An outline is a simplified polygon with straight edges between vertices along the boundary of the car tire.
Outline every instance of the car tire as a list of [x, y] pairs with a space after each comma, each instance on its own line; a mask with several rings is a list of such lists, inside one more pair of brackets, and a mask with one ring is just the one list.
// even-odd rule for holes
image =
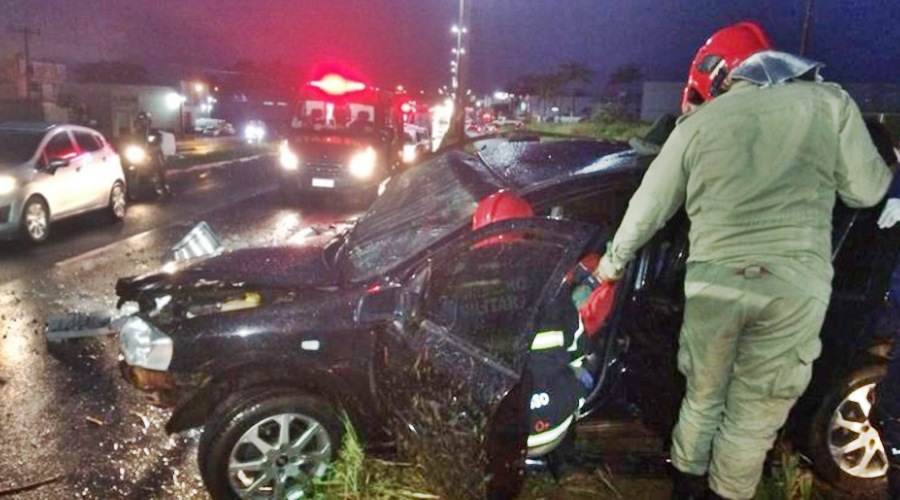
[[[285, 498], [289, 492], [303, 488], [309, 478], [323, 476], [331, 462], [337, 457], [343, 435], [343, 427], [331, 405], [319, 398], [298, 392], [288, 391], [275, 391], [248, 398], [232, 400], [219, 408], [204, 428], [198, 450], [198, 461], [202, 478], [213, 499], [239, 499], [241, 486], [254, 487], [261, 493], [269, 493], [270, 498]], [[309, 439], [297, 448], [291, 448], [286, 442], [297, 441], [307, 432], [311, 432]], [[258, 471], [250, 471], [252, 461], [258, 461]], [[268, 473], [283, 480], [264, 479]], [[288, 432], [286, 437], [282, 432], [286, 421]], [[233, 465], [249, 464], [246, 470]]]
[[[884, 378], [887, 367], [882, 360], [874, 360], [854, 370], [834, 384], [822, 401], [813, 419], [810, 438], [814, 469], [818, 476], [835, 489], [856, 495], [867, 495], [882, 491], [886, 484], [887, 458], [879, 435], [869, 422], [868, 417], [873, 399], [875, 384]], [[856, 444], [862, 445], [857, 449]]]
[[122, 221], [127, 213], [127, 201], [128, 197], [124, 183], [116, 181], [111, 189], [107, 209], [107, 213], [109, 218], [112, 223], [116, 223]]
[[20, 224], [20, 229], [23, 236], [30, 244], [40, 244], [48, 239], [50, 232], [50, 216], [49, 209], [45, 200], [38, 196], [33, 196], [24, 203]]

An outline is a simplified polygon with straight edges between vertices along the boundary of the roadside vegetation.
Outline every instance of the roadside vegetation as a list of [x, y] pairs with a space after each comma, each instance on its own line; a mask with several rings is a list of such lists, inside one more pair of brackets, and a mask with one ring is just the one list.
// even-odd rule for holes
[[650, 123], [612, 117], [596, 117], [586, 121], [575, 123], [532, 123], [526, 125], [526, 129], [538, 132], [616, 141], [626, 141], [633, 137], [643, 137], [650, 128]]
[[[311, 498], [319, 500], [339, 499], [343, 500], [432, 499], [445, 498], [435, 493], [440, 487], [429, 483], [419, 466], [414, 464], [387, 460], [368, 455], [363, 449], [360, 441], [350, 425], [345, 424], [345, 436], [340, 454], [329, 475], [316, 483]], [[523, 500], [558, 500], [646, 498], [666, 498], [670, 493], [670, 483], [667, 477], [639, 475], [615, 475], [605, 468], [568, 471], [558, 483], [550, 474], [534, 474], [529, 477], [520, 496]], [[754, 500], [784, 500], [839, 499], [843, 497], [820, 491], [804, 459], [786, 448], [779, 448], [776, 452], [780, 457], [780, 462], [773, 465], [766, 473]]]

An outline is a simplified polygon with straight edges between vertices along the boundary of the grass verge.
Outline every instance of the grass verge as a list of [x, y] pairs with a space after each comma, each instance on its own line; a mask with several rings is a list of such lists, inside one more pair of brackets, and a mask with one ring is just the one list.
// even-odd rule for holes
[[351, 500], [424, 499], [440, 499], [437, 495], [431, 494], [417, 467], [413, 465], [383, 460], [366, 455], [359, 438], [346, 416], [343, 418], [345, 433], [340, 453], [329, 474], [314, 484], [311, 498], [318, 500], [334, 499]]
[[594, 120], [576, 123], [529, 123], [526, 128], [538, 132], [560, 134], [605, 140], [626, 141], [633, 137], [644, 137], [651, 125], [643, 122], [616, 119], [610, 120]]

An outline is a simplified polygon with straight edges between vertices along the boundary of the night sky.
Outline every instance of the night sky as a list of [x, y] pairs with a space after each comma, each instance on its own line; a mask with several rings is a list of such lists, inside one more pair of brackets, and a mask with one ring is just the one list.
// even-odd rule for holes
[[[70, 63], [118, 59], [144, 64], [157, 79], [176, 79], [194, 68], [228, 68], [241, 59], [264, 62], [279, 61], [309, 67], [321, 60], [337, 61], [356, 68], [375, 84], [434, 89], [448, 83], [453, 37], [449, 31], [457, 16], [458, 0], [158, 0], [150, 3], [125, 0], [0, 0], [0, 23], [41, 29], [32, 44], [32, 57]], [[780, 49], [798, 51], [806, 0], [469, 0], [473, 6], [471, 50], [474, 87], [482, 91], [494, 90], [524, 73], [548, 72], [566, 60], [585, 63], [597, 72], [597, 86], [619, 65], [637, 63], [652, 80], [682, 80], [692, 55], [707, 36], [720, 27], [746, 18], [760, 22]], [[900, 82], [900, 0], [816, 0], [809, 55], [826, 63], [826, 78], [841, 82]], [[0, 26], [0, 58], [20, 49], [22, 40]]]

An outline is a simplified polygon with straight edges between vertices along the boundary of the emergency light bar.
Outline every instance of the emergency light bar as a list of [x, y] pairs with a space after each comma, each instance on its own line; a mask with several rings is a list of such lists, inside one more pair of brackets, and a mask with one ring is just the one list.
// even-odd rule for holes
[[323, 91], [328, 94], [337, 96], [352, 92], [362, 91], [366, 89], [366, 85], [363, 83], [346, 79], [340, 75], [336, 74], [328, 74], [319, 80], [310, 82], [311, 85]]

